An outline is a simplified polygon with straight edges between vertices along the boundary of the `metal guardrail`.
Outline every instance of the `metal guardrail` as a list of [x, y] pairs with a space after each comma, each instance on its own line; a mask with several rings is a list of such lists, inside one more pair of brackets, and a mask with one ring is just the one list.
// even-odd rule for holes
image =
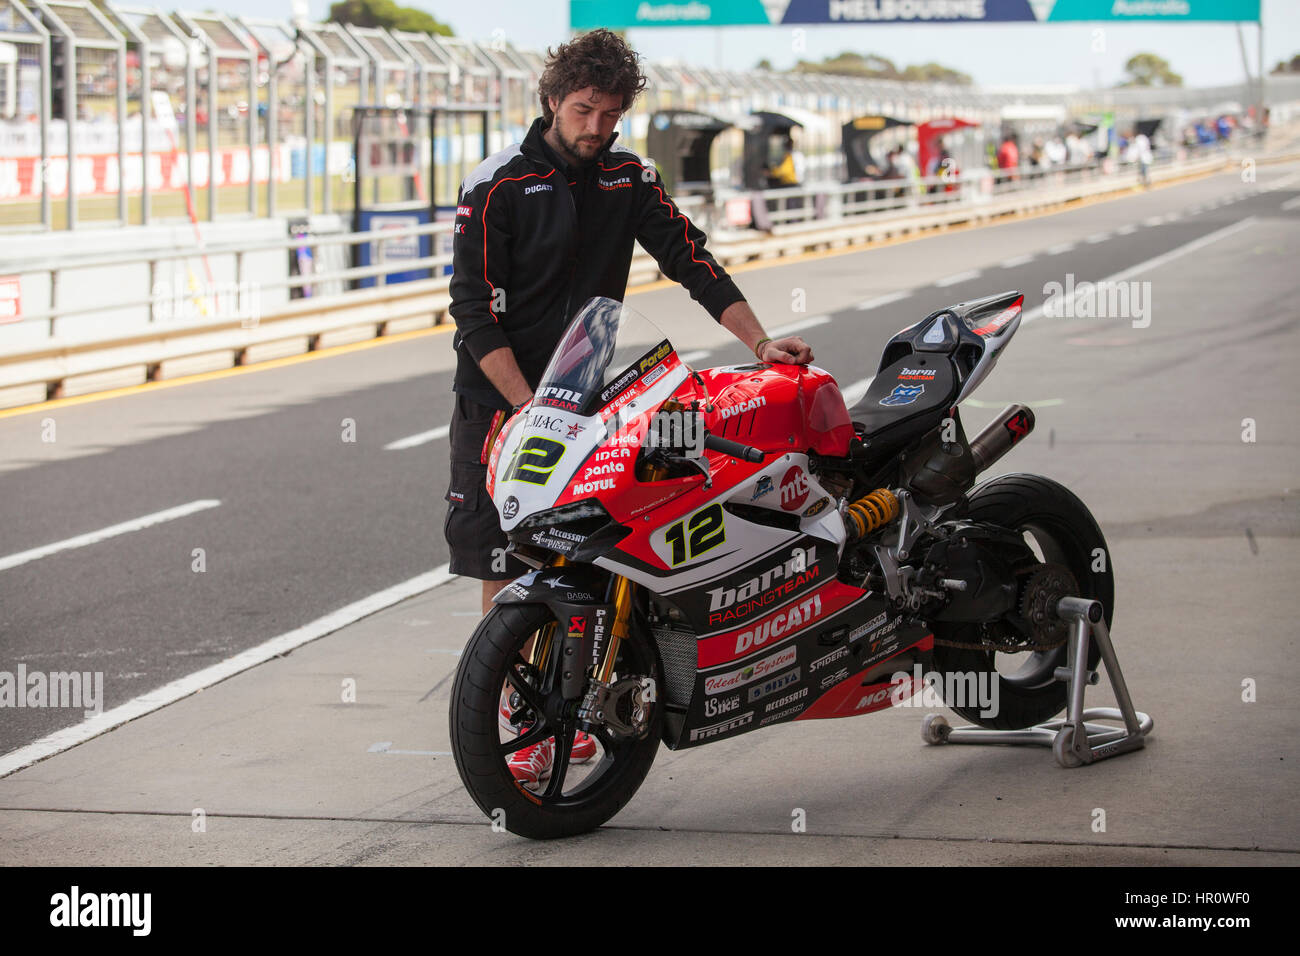
[[[302, 289], [373, 277], [378, 285], [385, 285], [388, 275], [428, 269], [435, 270], [451, 267], [452, 259], [448, 252], [426, 256], [385, 259], [384, 249], [425, 236], [450, 236], [454, 224], [448, 220], [421, 225], [390, 227], [364, 232], [325, 234], [232, 244], [207, 243], [145, 253], [13, 257], [6, 261], [6, 268], [19, 275], [46, 274], [51, 288], [58, 288], [62, 276], [84, 270], [148, 264], [149, 286], [132, 298], [82, 305], [25, 311], [17, 324], [48, 323], [48, 336], [55, 337], [57, 319], [103, 312], [108, 313], [128, 309], [149, 309], [148, 321], [155, 322], [159, 295], [156, 282], [164, 263], [234, 257], [236, 286], [246, 281], [243, 263], [247, 257], [263, 252], [283, 252], [286, 256], [306, 244], [314, 248], [373, 244], [372, 265], [320, 270], [310, 274], [258, 281], [259, 289]], [[692, 219], [707, 221], [704, 201], [698, 197], [685, 197], [677, 204]], [[640, 250], [633, 271], [653, 264], [648, 255]], [[341, 294], [348, 296], [357, 294], [360, 290], [352, 290]]]
[[[184, 374], [195, 366], [176, 363], [208, 357], [213, 367], [226, 367], [402, 331], [431, 327], [444, 321], [450, 301], [446, 276], [355, 291], [333, 297], [300, 299], [252, 323], [228, 314], [197, 322], [154, 322], [149, 328], [101, 338], [69, 339], [53, 334], [44, 342], [0, 358], [0, 407], [25, 404], [82, 390], [75, 380], [120, 370], [125, 379], [144, 381]], [[768, 233], [720, 228], [713, 231], [709, 248], [724, 266], [816, 248], [850, 244], [1065, 204], [1089, 196], [1128, 189], [1137, 184], [1138, 170], [1129, 168], [1107, 175], [1062, 182], [1050, 176], [1036, 178], [1032, 187], [1007, 175], [1003, 191], [983, 195], [974, 188], [988, 175], [976, 172], [957, 179], [956, 200], [948, 193], [918, 193], [916, 198], [941, 197], [935, 202], [899, 207], [872, 209], [834, 219], [787, 221]], [[448, 264], [449, 256], [438, 255], [321, 275], [292, 277], [276, 284], [288, 286]], [[1153, 182], [1223, 169], [1237, 157], [1219, 152], [1212, 156], [1153, 165], [1149, 173]], [[447, 232], [451, 224], [439, 224], [315, 238], [313, 242], [344, 245]], [[638, 249], [629, 283], [634, 285], [659, 278], [657, 263]], [[292, 248], [302, 240], [294, 239], [206, 250], [211, 254]], [[819, 190], [786, 190], [751, 195], [753, 201], [799, 197], [812, 207]], [[49, 266], [63, 269], [140, 261], [138, 257], [103, 257]], [[194, 248], [152, 255], [153, 264], [196, 255]], [[49, 310], [25, 318], [54, 324], [62, 311]], [[128, 305], [153, 306], [153, 298], [98, 306], [106, 311]], [[841, 193], [881, 185], [865, 183], [835, 187]], [[1297, 157], [1293, 153], [1252, 157], [1261, 162]], [[713, 214], [736, 196], [718, 195]], [[918, 185], [953, 185], [953, 181], [937, 177]]]

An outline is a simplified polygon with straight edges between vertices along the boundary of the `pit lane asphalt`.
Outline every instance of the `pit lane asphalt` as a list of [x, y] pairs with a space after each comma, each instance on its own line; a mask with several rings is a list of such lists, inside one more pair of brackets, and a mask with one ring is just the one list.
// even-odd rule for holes
[[[11, 456], [0, 483], [7, 507], [0, 557], [196, 499], [220, 499], [220, 507], [0, 572], [1, 670], [105, 670], [107, 707], [446, 561], [441, 534], [446, 442], [387, 452], [385, 443], [444, 424], [450, 406], [448, 336], [432, 335], [281, 368], [0, 419], [0, 441]], [[1007, 464], [1061, 479], [1091, 504], [1112, 542], [1127, 540], [1134, 556], [1153, 546], [1152, 561], [1128, 562], [1127, 588], [1140, 579], [1167, 604], [1174, 595], [1203, 614], [1210, 599], [1178, 569], [1221, 575], [1221, 539], [1233, 538], [1232, 562], [1281, 549], [1262, 578], [1296, 568], [1293, 484], [1297, 451], [1289, 357], [1295, 358], [1295, 212], [1281, 209], [1298, 188], [1266, 190], [1296, 169], [1261, 167], [1258, 184], [1220, 176], [1038, 218], [759, 270], [742, 270], [738, 280], [770, 329], [820, 314], [832, 320], [805, 331], [822, 364], [846, 384], [871, 375], [886, 337], [936, 307], [1003, 288], [1022, 288], [1032, 308], [1047, 282], [1098, 280], [1254, 216], [1251, 225], [1153, 272], [1153, 323], [1143, 331], [1125, 321], [1041, 320], [1024, 328], [967, 416], [971, 431], [1005, 400], [1024, 400], [1039, 412], [1038, 432]], [[726, 341], [680, 290], [658, 290], [629, 300], [663, 327], [681, 351], [711, 349], [704, 366], [742, 359], [744, 348]], [[2, 782], [3, 806], [44, 808], [39, 781], [103, 748], [139, 738], [187, 701]], [[24, 710], [5, 712], [0, 747], [6, 751], [80, 717], [80, 711]], [[447, 665], [454, 660], [451, 631], [468, 633], [472, 610], [451, 619], [432, 596], [414, 629], [434, 633]], [[1275, 636], [1295, 634], [1261, 580], [1246, 588], [1264, 601], [1233, 601], [1238, 627], [1276, 619]], [[1264, 829], [1265, 839], [1206, 837], [1205, 850], [1255, 845], [1286, 854], [1298, 848], [1293, 824]], [[662, 754], [652, 779], [676, 761], [744, 754], [747, 737], [692, 753]], [[865, 721], [837, 721], [784, 733], [829, 732], [831, 741], [860, 739]], [[1238, 435], [1247, 416], [1272, 425], [1268, 439], [1249, 446]], [[458, 784], [447, 760], [438, 792], [454, 804]], [[638, 798], [625, 814], [664, 812], [664, 802]], [[865, 311], [853, 305], [905, 291], [908, 297]], [[1280, 658], [1259, 673], [1295, 675], [1295, 666]], [[39, 441], [47, 417], [58, 425], [55, 443]], [[765, 761], [765, 770], [789, 778], [793, 764]], [[356, 421], [356, 442], [341, 441], [344, 418]], [[207, 571], [190, 570], [197, 547], [205, 548]], [[425, 727], [420, 750], [445, 750]], [[920, 713], [869, 717], [881, 727]], [[10, 812], [0, 826], [22, 828], [24, 815]], [[728, 806], [724, 822], [744, 827], [742, 815]], [[765, 774], [746, 771], [755, 787], [772, 785]], [[247, 725], [247, 710], [236, 710], [228, 723]], [[1196, 458], [1207, 452], [1221, 456], [1213, 468]], [[979, 271], [938, 289], [935, 281]], [[1229, 467], [1224, 455], [1255, 454]], [[807, 311], [790, 310], [802, 289]]]

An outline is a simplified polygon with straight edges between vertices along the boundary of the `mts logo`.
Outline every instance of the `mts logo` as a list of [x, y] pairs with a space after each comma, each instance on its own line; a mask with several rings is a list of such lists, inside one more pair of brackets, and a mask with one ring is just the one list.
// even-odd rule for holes
[[782, 478], [780, 485], [780, 502], [783, 510], [792, 511], [802, 507], [809, 495], [810, 485], [807, 474], [799, 465], [789, 469]]

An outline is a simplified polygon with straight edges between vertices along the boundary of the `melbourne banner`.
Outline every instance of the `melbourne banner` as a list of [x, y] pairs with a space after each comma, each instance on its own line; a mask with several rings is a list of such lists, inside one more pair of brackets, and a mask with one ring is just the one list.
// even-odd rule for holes
[[618, 29], [659, 26], [715, 26], [752, 25], [1008, 22], [1150, 21], [1259, 21], [1261, 0], [570, 0], [572, 29], [579, 30], [601, 26]]

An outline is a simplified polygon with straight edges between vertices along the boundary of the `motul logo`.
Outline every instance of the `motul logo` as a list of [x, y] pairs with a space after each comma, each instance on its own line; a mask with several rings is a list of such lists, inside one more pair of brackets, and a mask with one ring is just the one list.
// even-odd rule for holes
[[571, 494], [586, 494], [597, 491], [614, 489], [615, 481], [612, 479], [603, 479], [601, 480], [575, 483], [571, 489]]
[[766, 397], [758, 397], [743, 403], [720, 409], [721, 418], [725, 420], [731, 417], [749, 412], [766, 405]]
[[853, 709], [857, 710], [880, 703], [888, 698], [890, 693], [890, 687], [887, 686], [864, 696], [859, 700]]

